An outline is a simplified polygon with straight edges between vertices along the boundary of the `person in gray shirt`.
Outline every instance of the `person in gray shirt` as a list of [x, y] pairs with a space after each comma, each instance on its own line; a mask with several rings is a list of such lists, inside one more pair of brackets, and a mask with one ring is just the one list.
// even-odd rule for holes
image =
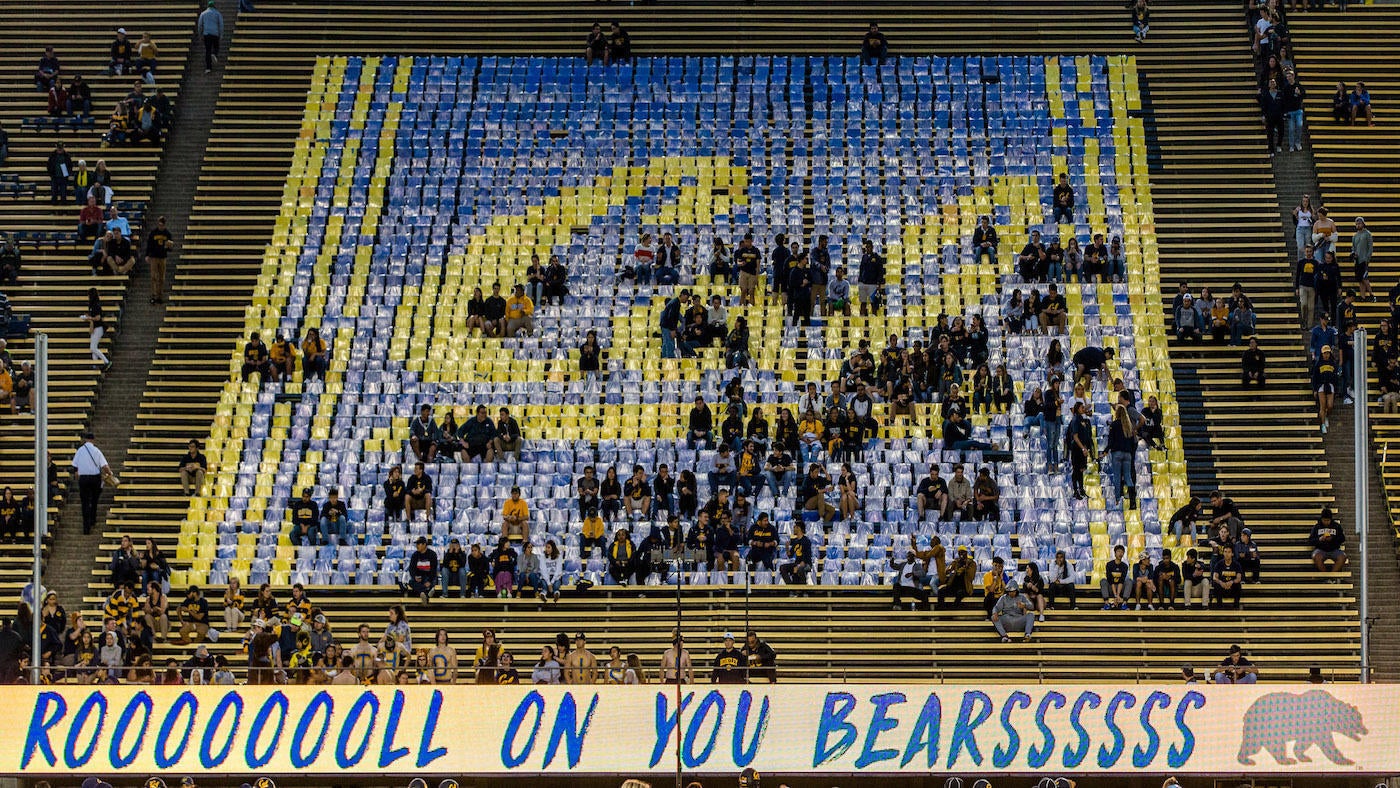
[[1032, 605], [1029, 600], [1021, 595], [1016, 584], [1012, 582], [1006, 585], [1006, 593], [998, 599], [992, 611], [992, 620], [997, 633], [1001, 636], [1002, 642], [1009, 642], [1008, 629], [1023, 631], [1027, 641], [1031, 640], [1036, 619]]

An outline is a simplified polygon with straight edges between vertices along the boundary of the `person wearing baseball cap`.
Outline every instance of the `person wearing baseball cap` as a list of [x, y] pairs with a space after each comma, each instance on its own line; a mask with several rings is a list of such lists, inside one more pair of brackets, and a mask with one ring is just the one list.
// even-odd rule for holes
[[730, 632], [725, 632], [724, 637], [724, 644], [723, 648], [712, 661], [711, 683], [720, 684], [746, 684], [746, 659], [741, 651], [735, 647], [735, 636]]
[[569, 684], [592, 685], [596, 683], [598, 676], [598, 665], [596, 657], [586, 647], [586, 633], [579, 631], [574, 637], [574, 648], [569, 653], [565, 661], [565, 682]]
[[1032, 607], [1027, 599], [1019, 593], [1019, 588], [1013, 580], [1005, 585], [1005, 593], [996, 602], [992, 611], [992, 620], [996, 631], [1001, 637], [1003, 643], [1010, 642], [1007, 629], [1019, 629], [1023, 631], [1027, 642], [1032, 640], [1036, 616]]

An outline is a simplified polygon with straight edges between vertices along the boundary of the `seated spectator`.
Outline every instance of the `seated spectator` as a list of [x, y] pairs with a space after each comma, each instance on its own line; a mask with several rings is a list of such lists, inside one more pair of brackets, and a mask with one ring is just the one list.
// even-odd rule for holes
[[495, 427], [494, 450], [496, 457], [500, 458], [509, 455], [519, 460], [522, 440], [520, 424], [510, 413], [508, 408], [500, 407]]
[[132, 126], [133, 119], [127, 105], [123, 102], [117, 102], [109, 116], [108, 128], [102, 137], [102, 147], [108, 147], [112, 145], [125, 143], [129, 140]]
[[1155, 610], [1153, 601], [1157, 593], [1156, 574], [1155, 568], [1151, 562], [1148, 553], [1144, 552], [1140, 554], [1138, 562], [1134, 564], [1131, 571], [1133, 588], [1132, 593], [1135, 611], [1141, 610], [1144, 598], [1149, 610]]
[[1190, 294], [1185, 294], [1179, 307], [1174, 311], [1173, 320], [1177, 338], [1182, 341], [1191, 341], [1199, 343], [1203, 340], [1203, 329], [1206, 319]]
[[91, 116], [92, 110], [91, 88], [81, 75], [74, 75], [69, 81], [65, 91], [67, 104], [66, 109], [69, 114], [85, 117]]
[[1329, 572], [1338, 573], [1348, 570], [1349, 560], [1345, 551], [1345, 532], [1340, 523], [1334, 516], [1330, 507], [1324, 507], [1321, 512], [1310, 533], [1308, 540], [1313, 549], [1312, 560], [1317, 571], [1324, 572], [1329, 571], [1326, 565], [1329, 560], [1333, 563]]
[[62, 70], [60, 62], [52, 46], [47, 46], [38, 63], [34, 76], [34, 82], [36, 89], [40, 92], [47, 92], [58, 82]]
[[[799, 521], [792, 524], [787, 548], [789, 561], [779, 566], [779, 573], [786, 585], [807, 585], [813, 565], [811, 540], [805, 534], [805, 526]], [[927, 591], [921, 601], [927, 604]]]
[[975, 562], [969, 555], [966, 547], [958, 547], [956, 559], [948, 566], [944, 575], [940, 580], [937, 599], [938, 604], [941, 608], [945, 603], [948, 596], [954, 596], [954, 604], [960, 604], [964, 598], [971, 595], [977, 567]]
[[310, 328], [302, 344], [303, 367], [304, 379], [309, 380], [312, 376], [324, 380], [326, 370], [328, 366], [327, 345], [321, 338], [317, 328]]
[[883, 65], [888, 53], [888, 44], [886, 38], [879, 28], [877, 23], [871, 22], [867, 31], [862, 40], [860, 56], [862, 65]]
[[614, 540], [608, 547], [607, 551], [608, 571], [614, 581], [625, 587], [636, 570], [636, 551], [627, 528], [623, 527], [617, 529], [614, 533]]
[[977, 478], [973, 485], [974, 497], [974, 519], [996, 521], [1000, 519], [1000, 488], [992, 477], [989, 466], [984, 466], [978, 470]]
[[1354, 125], [1359, 116], [1364, 117], [1370, 127], [1375, 125], [1369, 93], [1364, 82], [1358, 81], [1355, 85], [1349, 97], [1350, 111], [1350, 121]]
[[141, 36], [136, 48], [136, 58], [133, 64], [133, 71], [142, 77], [147, 84], [155, 84], [155, 74], [158, 64], [159, 50], [150, 33], [145, 31]]
[[770, 572], [775, 570], [775, 558], [779, 542], [776, 529], [772, 526], [769, 516], [765, 511], [759, 514], [746, 535], [745, 541], [749, 548], [747, 563], [750, 572], [762, 566]]
[[1400, 410], [1400, 366], [1396, 365], [1400, 362], [1400, 357], [1392, 355], [1384, 360], [1377, 373], [1379, 394], [1378, 402], [1382, 407], [1385, 413], [1392, 414]]
[[191, 643], [195, 635], [201, 640], [207, 637], [210, 629], [208, 603], [202, 596], [200, 588], [196, 586], [190, 586], [183, 604], [179, 607], [180, 633], [181, 645]]
[[1240, 344], [1243, 337], [1253, 335], [1256, 327], [1257, 319], [1252, 300], [1243, 293], [1241, 284], [1237, 282], [1232, 285], [1231, 295], [1226, 304], [1228, 315], [1227, 320], [1231, 337], [1230, 344], [1235, 347]]
[[243, 361], [240, 372], [241, 379], [246, 383], [251, 375], [256, 374], [260, 376], [260, 380], [268, 374], [269, 355], [266, 345], [261, 341], [259, 333], [255, 332], [249, 335], [249, 340], [245, 345], [243, 352]]
[[502, 537], [498, 543], [497, 547], [488, 558], [495, 587], [500, 598], [509, 598], [513, 595], [517, 574], [518, 554], [508, 539]]
[[390, 522], [396, 522], [404, 520], [406, 501], [406, 485], [403, 480], [401, 466], [395, 465], [390, 469], [387, 477], [383, 485], [385, 495], [384, 500], [385, 518]]
[[585, 57], [587, 65], [591, 66], [595, 60], [601, 60], [605, 66], [609, 61], [608, 37], [604, 33], [600, 23], [594, 22], [585, 42]]
[[126, 74], [134, 64], [135, 49], [132, 42], [128, 39], [126, 29], [118, 28], [116, 36], [109, 49], [110, 57], [107, 72], [108, 76]]
[[462, 448], [462, 461], [475, 460], [489, 462], [494, 461], [496, 440], [498, 436], [495, 423], [490, 420], [486, 406], [479, 405], [473, 418], [468, 420], [462, 427], [460, 433]]
[[[1059, 293], [1057, 284], [1051, 283], [1045, 296], [1039, 300], [1038, 325], [1043, 333], [1050, 333], [1052, 328], [1057, 333], [1065, 333], [1067, 325], [1067, 306], [1064, 296]], [[1033, 290], [1032, 294], [1034, 302], [1035, 293]]]
[[1251, 385], [1256, 385], [1262, 388], [1266, 381], [1266, 358], [1259, 346], [1257, 337], [1250, 337], [1247, 348], [1244, 352], [1241, 359], [1242, 371], [1242, 386], [1247, 387]]
[[320, 526], [320, 517], [321, 507], [312, 497], [314, 488], [304, 487], [301, 497], [290, 505], [292, 521], [292, 527], [289, 537], [293, 546], [298, 546], [306, 544], [314, 545], [321, 531]]
[[607, 64], [629, 61], [632, 57], [630, 36], [616, 21], [611, 23], [608, 35], [608, 43]]
[[551, 539], [546, 542], [539, 560], [539, 574], [529, 579], [532, 587], [536, 590], [538, 599], [542, 603], [549, 601], [558, 602], [563, 579], [563, 559], [556, 542]]
[[1230, 596], [1236, 609], [1240, 609], [1244, 576], [1243, 568], [1235, 557], [1233, 545], [1225, 546], [1222, 553], [1213, 563], [1211, 569], [1211, 607], [1224, 604], [1225, 598]]
[[1332, 115], [1335, 122], [1341, 122], [1351, 118], [1351, 92], [1345, 82], [1339, 81], [1332, 97]]
[[1027, 642], [1033, 640], [1033, 631], [1036, 621], [1036, 615], [1030, 600], [1019, 593], [1019, 587], [1014, 581], [1005, 585], [1005, 594], [998, 598], [991, 611], [991, 620], [1003, 643], [1010, 642], [1008, 631], [1023, 630]]
[[1227, 656], [1222, 661], [1213, 674], [1213, 681], [1217, 684], [1256, 684], [1258, 679], [1258, 673], [1257, 669], [1248, 658], [1244, 656], [1240, 645], [1232, 645]]
[[1127, 585], [1129, 577], [1129, 567], [1123, 560], [1125, 553], [1125, 547], [1120, 544], [1113, 548], [1114, 558], [1105, 564], [1105, 575], [1100, 582], [1101, 596], [1104, 602], [1103, 610], [1119, 609], [1124, 610], [1128, 609], [1127, 600]]
[[[462, 548], [460, 540], [454, 537], [450, 541], [449, 546], [442, 557], [440, 563], [440, 591], [439, 596], [450, 597], [450, 585], [455, 582], [459, 588], [459, 598], [466, 598], [468, 594], [469, 583], [468, 578], [468, 555]], [[479, 553], [479, 548], [473, 544], [474, 549]]]
[[503, 336], [512, 337], [516, 336], [522, 331], [528, 335], [533, 333], [534, 329], [533, 314], [536, 306], [525, 293], [523, 285], [517, 284], [514, 288], [512, 296], [506, 301], [505, 328]]
[[513, 486], [510, 491], [510, 498], [503, 503], [502, 516], [502, 537], [507, 540], [529, 542], [529, 506], [521, 497], [521, 487]]
[[[11, 236], [5, 235], [0, 246], [0, 284], [7, 284], [12, 285], [17, 284], [19, 275], [22, 265], [22, 256], [18, 247]], [[101, 235], [99, 231], [94, 237]]]
[[429, 513], [433, 512], [433, 479], [426, 473], [424, 463], [417, 462], [412, 473], [406, 483], [407, 513], [410, 520], [412, 520], [415, 512], [422, 511]]
[[112, 231], [119, 232], [124, 238], [131, 238], [131, 229], [129, 221], [118, 212], [117, 208], [114, 205], [109, 207], [105, 229]]
[[985, 215], [979, 218], [979, 223], [974, 232], [972, 242], [974, 263], [980, 263], [984, 261], [990, 264], [995, 264], [997, 252], [998, 239], [996, 231], [990, 224], [990, 217]]
[[1260, 576], [1260, 557], [1258, 545], [1252, 538], [1252, 532], [1250, 528], [1243, 528], [1238, 539], [1235, 543], [1234, 550], [1235, 554], [1250, 582], [1259, 582]]
[[826, 496], [832, 487], [832, 483], [823, 466], [818, 463], [811, 463], [808, 468], [808, 472], [804, 479], [798, 496], [803, 502], [803, 511], [815, 511], [823, 521], [830, 522], [836, 518], [838, 510], [827, 501]]
[[179, 469], [182, 491], [187, 496], [197, 493], [203, 486], [208, 467], [208, 460], [200, 450], [200, 444], [196, 439], [189, 440], [187, 455], [182, 455], [180, 460]]
[[84, 190], [82, 200], [94, 199], [102, 211], [101, 217], [104, 228], [110, 211], [113, 210], [114, 192], [110, 185], [96, 177], [96, 172], [86, 173], [86, 163], [80, 160], [79, 167], [74, 176], [75, 183], [80, 180], [85, 179], [90, 183]]
[[[284, 335], [279, 332], [269, 349], [269, 370], [274, 380], [290, 380], [293, 376], [294, 372], [296, 348]], [[152, 255], [148, 252], [148, 260]]]
[[423, 403], [420, 407], [419, 415], [410, 423], [410, 445], [418, 461], [433, 462], [438, 452], [441, 435], [440, 429], [432, 415], [432, 406]]
[[4, 164], [8, 158], [9, 151], [8, 146], [8, 131], [3, 128], [3, 126], [0, 126], [0, 165]]
[[982, 583], [984, 592], [983, 604], [986, 617], [990, 620], [997, 601], [1005, 594], [1007, 585], [1004, 558], [997, 556], [992, 559], [992, 567], [984, 573]]

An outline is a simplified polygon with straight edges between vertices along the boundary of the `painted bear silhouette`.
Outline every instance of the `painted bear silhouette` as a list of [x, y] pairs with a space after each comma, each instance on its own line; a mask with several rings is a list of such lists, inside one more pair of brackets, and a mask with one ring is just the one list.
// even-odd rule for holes
[[[1352, 765], [1353, 761], [1342, 754], [1334, 742], [1333, 735], [1339, 734], [1356, 741], [1368, 733], [1358, 709], [1321, 690], [1312, 690], [1299, 694], [1279, 692], [1260, 696], [1244, 714], [1242, 742], [1236, 759], [1244, 765], [1254, 765], [1253, 756], [1265, 749], [1280, 766], [1312, 761], [1305, 752], [1315, 746], [1335, 765]], [[1293, 743], [1293, 757], [1289, 757], [1288, 746]]]

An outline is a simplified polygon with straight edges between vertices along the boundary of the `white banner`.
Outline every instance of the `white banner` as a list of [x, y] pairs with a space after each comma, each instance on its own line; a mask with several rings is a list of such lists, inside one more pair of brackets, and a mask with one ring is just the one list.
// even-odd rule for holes
[[574, 772], [637, 775], [675, 770], [677, 744], [687, 773], [733, 773], [750, 766], [769, 773], [959, 773], [1400, 773], [1400, 687], [1345, 685], [1168, 686], [694, 685], [681, 688], [679, 723], [675, 686], [510, 687], [452, 685], [397, 687], [6, 687], [0, 727], [0, 775], [182, 773], [241, 777], [258, 774], [377, 774], [497, 775]]

